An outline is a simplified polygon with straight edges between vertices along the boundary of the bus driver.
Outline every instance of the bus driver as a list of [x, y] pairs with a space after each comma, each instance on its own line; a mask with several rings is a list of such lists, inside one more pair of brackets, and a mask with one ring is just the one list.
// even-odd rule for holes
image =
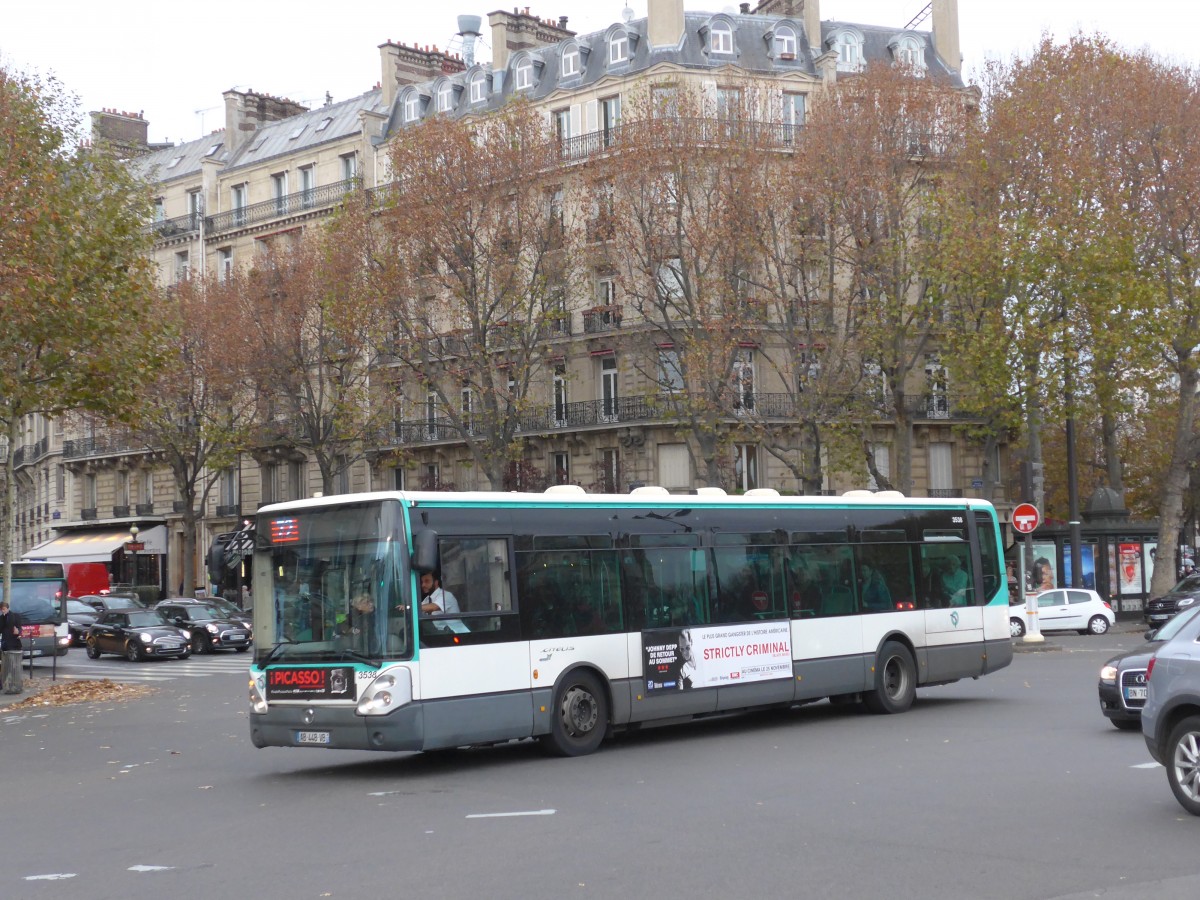
[[420, 585], [422, 593], [421, 612], [426, 615], [458, 613], [460, 609], [456, 597], [450, 592], [441, 587], [440, 576], [438, 572], [423, 572], [420, 578]]

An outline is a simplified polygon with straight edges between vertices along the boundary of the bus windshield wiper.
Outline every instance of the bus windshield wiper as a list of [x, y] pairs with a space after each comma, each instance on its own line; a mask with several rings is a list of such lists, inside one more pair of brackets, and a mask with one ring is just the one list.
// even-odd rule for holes
[[371, 666], [376, 669], [381, 668], [382, 663], [357, 652], [351, 649], [345, 648], [340, 651], [340, 660], [354, 660]]
[[274, 645], [267, 655], [258, 665], [261, 667], [265, 666], [275, 658], [280, 652], [285, 645], [294, 645], [296, 642], [290, 639], [285, 638]]

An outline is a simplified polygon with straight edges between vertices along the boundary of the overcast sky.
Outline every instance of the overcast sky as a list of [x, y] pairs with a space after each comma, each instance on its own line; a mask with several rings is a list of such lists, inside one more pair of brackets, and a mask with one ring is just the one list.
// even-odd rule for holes
[[[107, 108], [143, 113], [149, 121], [151, 141], [191, 140], [224, 126], [222, 92], [231, 88], [252, 89], [315, 106], [323, 103], [327, 92], [338, 102], [369, 90], [380, 80], [378, 45], [386, 41], [448, 48], [455, 36], [458, 13], [483, 15], [485, 45], [476, 52], [479, 60], [491, 59], [486, 13], [511, 4], [430, 0], [355, 0], [342, 5], [295, 0], [286, 4], [256, 0], [212, 0], [183, 6], [155, 0], [2, 0], [0, 16], [0, 65], [56, 76], [79, 97], [83, 112]], [[1175, 62], [1200, 68], [1200, 2], [1182, 0], [959, 0], [960, 40], [967, 80], [988, 59], [1029, 55], [1044, 32], [1063, 40], [1076, 31], [1104, 34], [1131, 50], [1146, 48]], [[820, 0], [821, 19], [903, 27], [927, 5], [927, 0]], [[569, 17], [569, 28], [586, 34], [620, 20], [626, 0], [529, 0], [529, 11], [544, 18]], [[735, 9], [738, 4], [684, 0], [688, 11]], [[647, 0], [628, 0], [636, 18], [645, 16]]]

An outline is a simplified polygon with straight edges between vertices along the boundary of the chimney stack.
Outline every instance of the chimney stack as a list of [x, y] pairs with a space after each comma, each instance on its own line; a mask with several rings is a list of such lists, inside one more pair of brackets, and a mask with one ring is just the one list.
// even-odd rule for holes
[[948, 68], [956, 72], [961, 71], [962, 61], [960, 44], [957, 0], [932, 0], [932, 26], [934, 47], [939, 56]]
[[683, 0], [648, 0], [647, 25], [649, 47], [675, 47], [681, 43], [684, 33], [684, 15]]
[[576, 35], [566, 27], [566, 17], [561, 17], [558, 22], [541, 20], [530, 13], [528, 6], [523, 10], [514, 9], [512, 13], [497, 11], [489, 14], [488, 19], [492, 32], [493, 70], [500, 72], [505, 70], [512, 55], [522, 50], [555, 45]]

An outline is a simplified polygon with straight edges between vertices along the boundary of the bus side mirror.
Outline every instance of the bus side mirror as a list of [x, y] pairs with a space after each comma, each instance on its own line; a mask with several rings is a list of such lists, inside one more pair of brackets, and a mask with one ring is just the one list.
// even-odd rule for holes
[[419, 573], [438, 570], [438, 532], [428, 529], [424, 529], [414, 534], [413, 543], [414, 548], [411, 559], [411, 567]]

